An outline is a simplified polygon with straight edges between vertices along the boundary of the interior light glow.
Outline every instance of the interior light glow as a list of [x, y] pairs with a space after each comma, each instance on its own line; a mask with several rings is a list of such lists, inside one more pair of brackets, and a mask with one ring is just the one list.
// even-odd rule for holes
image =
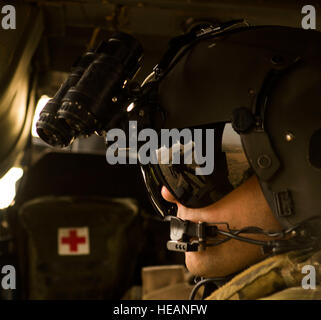
[[0, 209], [2, 209], [6, 208], [11, 204], [15, 197], [16, 193], [15, 185], [18, 180], [22, 177], [23, 173], [23, 168], [13, 167], [0, 179]]
[[134, 103], [133, 103], [129, 104], [129, 106], [127, 108], [127, 112], [130, 112], [134, 107]]
[[43, 108], [46, 104], [51, 98], [46, 95], [42, 95], [44, 96], [41, 96], [37, 103], [37, 104], [34, 115], [33, 119], [32, 128], [32, 136], [35, 137], [39, 137], [36, 130], [36, 122], [38, 121], [40, 113], [41, 112]]

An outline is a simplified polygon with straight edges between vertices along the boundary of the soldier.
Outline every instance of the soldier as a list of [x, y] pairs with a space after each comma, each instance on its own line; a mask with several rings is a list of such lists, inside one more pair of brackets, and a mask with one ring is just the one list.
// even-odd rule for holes
[[[145, 180], [152, 199], [157, 208], [164, 216], [176, 209], [177, 217], [171, 218], [171, 240], [167, 247], [185, 251], [186, 265], [190, 272], [203, 278], [200, 283], [216, 283], [217, 289], [206, 293], [208, 299], [321, 299], [321, 288], [319, 282], [321, 254], [320, 250], [321, 240], [321, 110], [319, 104], [320, 99], [321, 61], [321, 37], [319, 32], [283, 27], [244, 27], [215, 33], [195, 42], [179, 52], [161, 79], [158, 90], [159, 104], [165, 111], [166, 116], [164, 128], [215, 128], [215, 168], [211, 177], [192, 177], [186, 166], [173, 166], [169, 169], [155, 165], [143, 168]], [[241, 141], [242, 147], [228, 149], [223, 137], [230, 134], [229, 122]], [[313, 273], [307, 282], [306, 265], [316, 271], [316, 279]], [[249, 169], [239, 163], [244, 151]], [[232, 180], [245, 172], [246, 176], [236, 182]]]
[[[321, 35], [316, 31], [274, 26], [250, 27], [242, 21], [235, 21], [218, 26], [204, 25], [193, 29], [185, 35], [172, 39], [168, 50], [152, 73], [140, 87], [127, 88], [135, 103], [134, 109], [117, 115], [115, 119], [136, 120], [139, 128], [167, 129], [182, 128], [214, 130], [213, 172], [198, 176], [197, 169], [203, 169], [198, 161], [177, 164], [151, 163], [141, 164], [144, 180], [153, 203], [159, 212], [171, 224], [171, 239], [167, 245], [170, 250], [186, 252], [186, 265], [192, 273], [203, 278], [191, 293], [193, 298], [201, 284], [207, 285], [203, 295], [211, 299], [316, 299], [321, 297], [319, 282], [320, 271], [321, 219], [321, 112], [319, 104], [320, 99], [321, 61]], [[119, 64], [120, 73], [115, 73], [115, 83], [125, 83], [118, 75], [129, 76], [124, 70], [131, 70], [132, 62], [137, 70], [141, 50], [136, 51], [118, 42], [125, 50], [123, 56], [128, 65]], [[71, 97], [67, 107], [71, 106], [78, 122], [78, 100]], [[93, 114], [85, 112], [83, 122], [88, 130], [95, 130], [88, 116]], [[195, 130], [194, 140], [187, 143], [191, 150], [200, 150]], [[84, 76], [89, 85], [82, 88], [86, 91], [94, 77], [88, 77], [88, 71]], [[102, 112], [113, 112], [101, 102], [100, 107]], [[98, 69], [90, 67], [93, 75], [100, 79]], [[105, 97], [114, 97], [114, 92], [105, 89]], [[167, 146], [181, 152], [181, 146]], [[105, 71], [106, 83], [110, 81], [109, 73]], [[214, 284], [216, 288], [211, 293], [209, 284]], [[87, 97], [87, 92], [82, 92], [82, 97]], [[166, 293], [162, 297], [169, 298], [170, 294]], [[105, 83], [101, 83], [101, 88], [105, 88]], [[310, 269], [311, 275], [305, 274]]]

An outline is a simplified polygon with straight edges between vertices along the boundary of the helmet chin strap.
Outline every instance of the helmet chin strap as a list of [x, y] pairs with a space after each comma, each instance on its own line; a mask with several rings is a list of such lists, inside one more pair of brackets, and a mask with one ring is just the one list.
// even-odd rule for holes
[[[264, 254], [277, 254], [293, 250], [310, 250], [321, 246], [321, 234], [314, 236], [308, 235], [303, 224], [284, 230], [275, 232], [271, 231], [266, 231], [258, 227], [251, 226], [243, 228], [239, 230], [231, 230], [227, 222], [213, 223], [200, 222], [196, 223], [188, 220], [183, 220], [175, 216], [167, 216], [164, 221], [170, 221], [170, 236], [171, 240], [167, 242], [167, 249], [171, 251], [183, 252], [204, 251], [207, 247], [216, 246], [232, 239], [233, 239], [261, 246]], [[249, 234], [264, 235], [272, 240], [257, 240], [239, 235], [243, 233]], [[313, 220], [315, 221], [306, 221], [315, 223], [316, 220], [321, 220], [321, 215], [308, 220]], [[219, 229], [217, 225], [225, 225], [227, 231]], [[218, 235], [224, 236], [224, 238], [217, 238]]]
[[[167, 242], [167, 248], [172, 251], [184, 252], [203, 251], [210, 246], [216, 246], [229, 240], [234, 239], [250, 243], [261, 246], [263, 254], [277, 254], [293, 250], [301, 250], [310, 251], [321, 247], [321, 235], [320, 231], [316, 234], [307, 233], [307, 229], [305, 224], [310, 223], [316, 224], [321, 223], [321, 216], [317, 216], [307, 220], [305, 223], [299, 225], [285, 230], [273, 232], [264, 230], [257, 227], [246, 227], [239, 230], [232, 230], [227, 223], [211, 223], [201, 222], [195, 223], [188, 220], [183, 220], [175, 216], [166, 216], [164, 221], [170, 221], [170, 236], [171, 240]], [[231, 279], [235, 274], [220, 278], [201, 279], [195, 286], [190, 295], [190, 300], [194, 300], [196, 294], [201, 286], [205, 286], [203, 295], [203, 299], [209, 290], [213, 292], [213, 284], [217, 287]], [[260, 234], [275, 239], [268, 241], [255, 240], [247, 237], [240, 236], [241, 233], [254, 234]], [[217, 228], [221, 224], [225, 225], [227, 231]], [[224, 239], [217, 238], [218, 235], [224, 235]]]

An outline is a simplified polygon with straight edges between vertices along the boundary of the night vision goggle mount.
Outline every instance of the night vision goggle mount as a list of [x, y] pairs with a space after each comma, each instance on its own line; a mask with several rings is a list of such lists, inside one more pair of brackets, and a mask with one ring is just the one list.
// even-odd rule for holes
[[[146, 128], [150, 123], [147, 119], [154, 115], [155, 111], [150, 104], [146, 106], [146, 93], [150, 97], [150, 90], [154, 91], [161, 79], [179, 59], [174, 59], [182, 48], [186, 53], [192, 44], [203, 38], [240, 25], [243, 20], [236, 20], [217, 26], [209, 26], [205, 28], [197, 28], [186, 34], [172, 39], [168, 49], [159, 63], [154, 69], [154, 76], [153, 86], [145, 81], [142, 86], [133, 80], [140, 68], [143, 52], [142, 46], [137, 39], [125, 33], [118, 32], [106, 41], [102, 41], [96, 49], [89, 51], [80, 57], [74, 64], [69, 76], [56, 93], [48, 102], [41, 112], [36, 125], [38, 133], [42, 140], [53, 146], [65, 147], [71, 144], [79, 135], [88, 136], [94, 133], [101, 135], [114, 125], [119, 125], [119, 120], [128, 123], [129, 118], [137, 118], [137, 121], [143, 121]], [[140, 106], [131, 112], [127, 112], [127, 107], [132, 102]], [[139, 114], [136, 113], [139, 108]]]

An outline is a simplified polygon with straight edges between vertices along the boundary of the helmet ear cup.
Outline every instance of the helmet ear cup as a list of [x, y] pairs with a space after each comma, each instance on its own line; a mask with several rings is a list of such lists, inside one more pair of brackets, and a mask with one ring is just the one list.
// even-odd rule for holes
[[264, 116], [264, 129], [270, 138], [271, 143], [280, 162], [280, 168], [268, 180], [260, 181], [263, 192], [278, 221], [286, 228], [295, 226], [310, 218], [321, 215], [321, 200], [320, 196], [321, 182], [321, 131], [320, 124], [321, 112], [318, 102], [320, 98], [319, 84], [321, 80], [321, 63], [318, 58], [306, 56], [302, 58], [302, 62], [283, 76], [278, 82], [275, 88], [269, 97], [269, 101]]
[[321, 128], [315, 132], [312, 136], [310, 140], [309, 149], [309, 161], [312, 166], [318, 169], [321, 169]]

